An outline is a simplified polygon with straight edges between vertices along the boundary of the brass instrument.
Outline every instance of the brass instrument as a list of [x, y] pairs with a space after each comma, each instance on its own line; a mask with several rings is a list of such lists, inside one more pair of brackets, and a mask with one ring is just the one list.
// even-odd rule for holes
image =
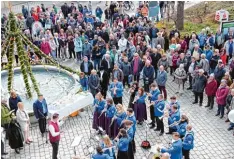
[[100, 118], [104, 112], [105, 113], [107, 110], [107, 103], [104, 107], [104, 108], [98, 118]]
[[179, 121], [175, 121], [175, 122], [167, 126], [169, 127], [173, 127], [179, 125], [180, 121], [179, 119]]
[[116, 84], [113, 89], [113, 94], [116, 95], [116, 91], [117, 89]]
[[111, 122], [109, 126], [110, 128], [114, 122], [114, 121], [117, 117], [118, 116], [114, 115], [111, 120]]
[[139, 96], [137, 94], [134, 98], [134, 99], [132, 103], [132, 104], [136, 104], [135, 103], [139, 98]]

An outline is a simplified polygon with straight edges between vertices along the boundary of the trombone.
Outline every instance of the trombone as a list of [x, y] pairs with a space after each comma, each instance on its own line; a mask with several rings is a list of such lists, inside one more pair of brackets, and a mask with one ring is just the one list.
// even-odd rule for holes
[[179, 121], [175, 121], [175, 122], [169, 125], [168, 126], [168, 127], [172, 127], [176, 126], [180, 124], [180, 119]]

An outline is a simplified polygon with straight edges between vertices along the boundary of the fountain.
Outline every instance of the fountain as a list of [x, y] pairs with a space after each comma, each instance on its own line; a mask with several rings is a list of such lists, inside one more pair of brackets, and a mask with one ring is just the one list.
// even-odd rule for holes
[[[66, 116], [93, 103], [93, 97], [91, 93], [85, 92], [79, 92], [80, 89], [79, 78], [77, 74], [73, 74], [65, 70], [58, 68], [54, 66], [44, 65], [37, 65], [31, 67], [34, 75], [37, 80], [38, 86], [41, 92], [47, 101], [49, 113], [50, 115], [56, 112], [59, 113], [61, 118]], [[30, 114], [34, 113], [33, 112], [33, 103], [37, 98], [37, 94], [34, 90], [32, 99], [27, 98], [25, 89], [25, 85], [23, 81], [23, 77], [21, 73], [20, 68], [14, 68], [13, 88], [21, 98], [25, 106], [26, 111]], [[1, 76], [2, 94], [7, 94], [7, 83], [8, 71], [3, 70], [5, 71], [1, 71]], [[32, 82], [30, 82], [30, 87], [32, 87]]]

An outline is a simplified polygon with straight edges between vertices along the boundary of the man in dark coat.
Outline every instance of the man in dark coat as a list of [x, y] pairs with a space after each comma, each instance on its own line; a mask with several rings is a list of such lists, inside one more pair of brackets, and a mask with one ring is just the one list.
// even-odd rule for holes
[[14, 111], [16, 115], [16, 112], [18, 108], [17, 104], [19, 103], [17, 102], [22, 102], [22, 101], [19, 95], [18, 96], [14, 90], [13, 92], [12, 90], [11, 95], [9, 99], [9, 105], [11, 110], [15, 110]]
[[194, 104], [198, 103], [198, 97], [200, 98], [199, 105], [202, 106], [203, 99], [203, 95], [204, 89], [206, 85], [207, 80], [205, 76], [203, 75], [204, 71], [203, 69], [199, 69], [199, 73], [194, 77], [193, 82], [192, 88], [195, 95], [195, 101], [192, 103]]
[[46, 119], [48, 115], [48, 109], [46, 101], [41, 93], [40, 95], [39, 93], [38, 98], [33, 104], [33, 108], [34, 114], [37, 120], [38, 120], [39, 126], [40, 131], [42, 135], [43, 138], [44, 136], [44, 134], [46, 130]]
[[92, 94], [94, 98], [95, 96], [99, 91], [100, 85], [100, 80], [97, 74], [96, 70], [92, 70], [91, 74], [89, 78], [88, 84], [89, 84], [90, 91]]
[[155, 78], [157, 78], [158, 65], [157, 65], [160, 58], [161, 60], [161, 54], [156, 51], [158, 50], [153, 50], [153, 53], [150, 54], [151, 60], [152, 58], [152, 63], [151, 63], [154, 68], [155, 72]]
[[83, 71], [86, 75], [90, 75], [92, 68], [93, 70], [93, 65], [88, 59], [86, 56], [84, 56], [83, 61], [80, 65], [80, 69], [82, 73]]
[[61, 9], [63, 14], [66, 19], [67, 17], [69, 12], [69, 8], [67, 4], [68, 3], [63, 3], [65, 4], [61, 6]]
[[103, 60], [101, 61], [101, 65], [104, 69], [105, 70], [107, 71], [109, 78], [110, 76], [110, 72], [111, 74], [112, 68], [113, 68], [111, 59], [109, 54], [105, 54]]
[[155, 72], [154, 68], [151, 64], [149, 60], [146, 60], [145, 66], [143, 68], [143, 72], [144, 88], [145, 92], [149, 92], [149, 86], [153, 83], [154, 79], [154, 72]]
[[105, 98], [106, 98], [107, 90], [108, 90], [109, 80], [110, 76], [109, 78], [107, 71], [103, 69], [105, 68], [101, 66], [100, 69], [101, 70], [97, 73], [98, 75], [100, 80], [101, 92], [101, 93], [104, 97]]

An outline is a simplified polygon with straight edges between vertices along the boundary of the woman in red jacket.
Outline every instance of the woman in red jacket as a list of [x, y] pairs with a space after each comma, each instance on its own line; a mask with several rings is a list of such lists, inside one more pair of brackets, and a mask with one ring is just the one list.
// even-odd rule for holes
[[224, 108], [226, 105], [226, 99], [229, 92], [229, 88], [226, 83], [226, 80], [222, 79], [221, 82], [221, 83], [216, 93], [216, 101], [218, 105], [218, 110], [216, 116], [219, 116], [220, 114], [221, 113], [220, 119], [221, 118], [223, 118], [224, 114]]
[[214, 98], [216, 94], [217, 87], [217, 83], [214, 77], [214, 76], [213, 72], [212, 75], [211, 73], [207, 81], [207, 83], [205, 88], [205, 92], [207, 96], [208, 100], [208, 102], [207, 106], [204, 107], [211, 107], [209, 108], [210, 110], [213, 109], [214, 103]]
[[[49, 56], [51, 52], [51, 48], [49, 44], [45, 39], [46, 38], [42, 38], [41, 48], [40, 46], [40, 48], [43, 53]], [[45, 61], [44, 57], [42, 60], [45, 62], [48, 62], [46, 61]]]

